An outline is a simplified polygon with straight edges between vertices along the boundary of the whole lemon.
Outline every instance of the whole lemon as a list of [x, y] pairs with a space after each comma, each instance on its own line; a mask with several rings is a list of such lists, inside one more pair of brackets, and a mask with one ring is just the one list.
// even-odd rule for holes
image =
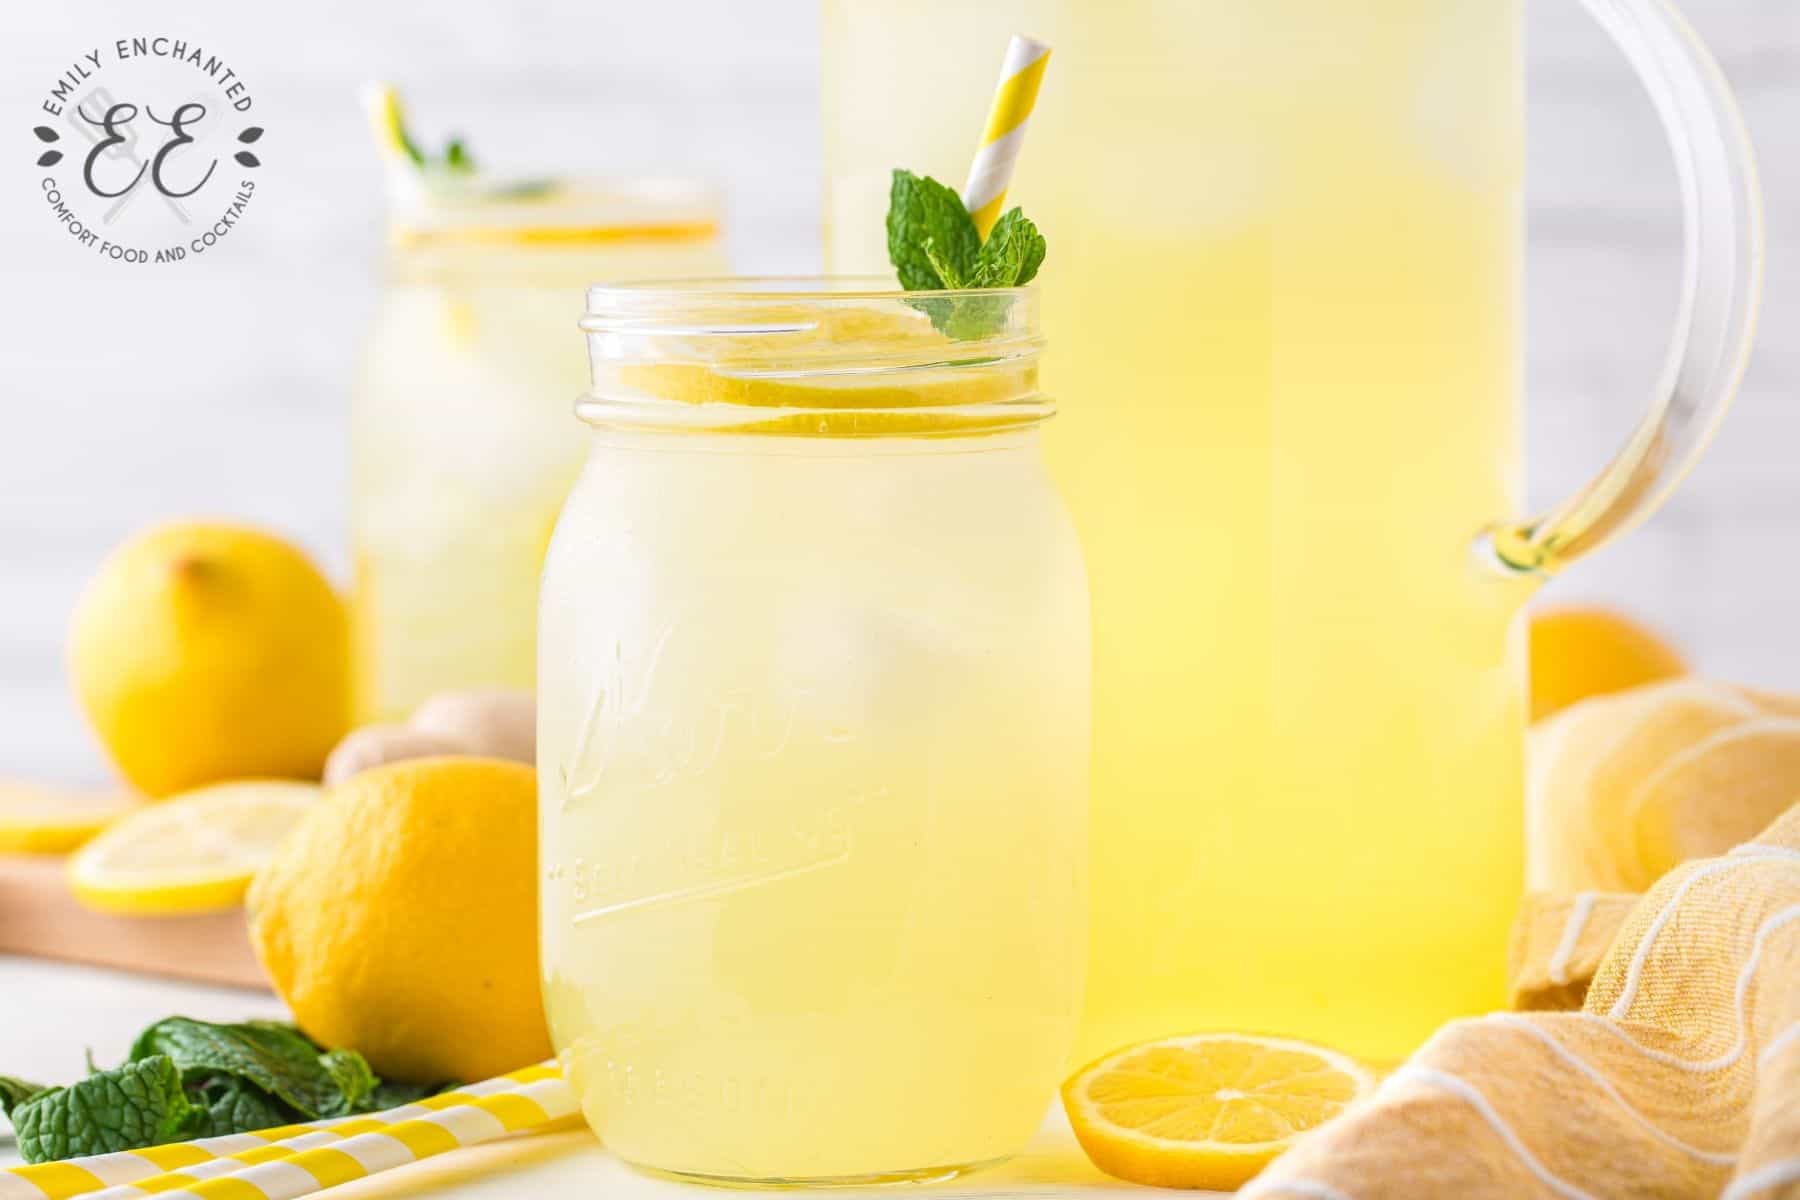
[[158, 797], [223, 780], [250, 777], [318, 778], [326, 756], [348, 726], [348, 618], [341, 598], [303, 552], [277, 537], [253, 529], [221, 524], [161, 524], [129, 540], [106, 559], [76, 605], [68, 654], [77, 700], [124, 777], [143, 794]]
[[326, 1046], [359, 1049], [381, 1076], [416, 1082], [476, 1081], [545, 1059], [552, 1054], [539, 991], [536, 866], [536, 773], [530, 766], [496, 760], [450, 757], [409, 760], [363, 771], [336, 787], [302, 821], [252, 883], [248, 898], [252, 941], [267, 973], [303, 1030]]
[[1538, 721], [1582, 700], [1614, 693], [1686, 674], [1689, 668], [1679, 653], [1656, 632], [1622, 614], [1602, 608], [1569, 606], [1544, 610], [1533, 617], [1530, 628], [1531, 718]]

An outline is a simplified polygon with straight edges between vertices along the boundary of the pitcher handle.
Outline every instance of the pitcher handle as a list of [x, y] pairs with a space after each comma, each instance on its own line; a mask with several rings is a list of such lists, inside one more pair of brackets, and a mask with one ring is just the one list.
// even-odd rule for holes
[[1573, 497], [1536, 520], [1491, 529], [1483, 538], [1486, 547], [1509, 571], [1551, 575], [1646, 519], [1667, 500], [1709, 444], [1740, 385], [1749, 359], [1762, 292], [1764, 233], [1762, 204], [1752, 143], [1724, 74], [1692, 28], [1667, 0], [1581, 0], [1633, 63], [1655, 104], [1675, 158], [1685, 208], [1683, 291], [1671, 350], [1648, 413], [1616, 460]]

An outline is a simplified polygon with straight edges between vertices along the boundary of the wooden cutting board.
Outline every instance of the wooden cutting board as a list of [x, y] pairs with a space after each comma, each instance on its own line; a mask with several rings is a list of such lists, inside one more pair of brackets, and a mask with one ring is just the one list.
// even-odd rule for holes
[[243, 910], [175, 917], [129, 917], [100, 914], [80, 906], [69, 893], [62, 878], [66, 860], [60, 856], [0, 855], [0, 953], [57, 959], [193, 981], [268, 990], [250, 945]]

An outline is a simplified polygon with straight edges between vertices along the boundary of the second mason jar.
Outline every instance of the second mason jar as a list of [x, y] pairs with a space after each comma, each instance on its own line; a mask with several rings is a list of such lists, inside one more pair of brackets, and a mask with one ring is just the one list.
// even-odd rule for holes
[[568, 315], [597, 273], [712, 272], [723, 267], [717, 202], [710, 188], [698, 182], [652, 178], [520, 183], [477, 179], [396, 196], [384, 294], [367, 342], [361, 385], [353, 407], [354, 679], [358, 721], [399, 720], [434, 693], [458, 689], [533, 686], [537, 583], [552, 522], [583, 457], [581, 440], [565, 402], [584, 382], [582, 358], [568, 331]]
[[543, 969], [551, 1031], [587, 1117], [615, 1153], [638, 1166], [715, 1180], [821, 1183], [943, 1177], [1010, 1155], [1034, 1132], [1068, 1063], [1084, 976], [1089, 660], [1087, 585], [1072, 527], [1040, 461], [1039, 429], [1052, 407], [1035, 385], [1041, 343], [1032, 291], [902, 295], [853, 282], [737, 281], [595, 288], [586, 321], [596, 382], [579, 411], [592, 430], [590, 456], [555, 529], [541, 591], [539, 673]]

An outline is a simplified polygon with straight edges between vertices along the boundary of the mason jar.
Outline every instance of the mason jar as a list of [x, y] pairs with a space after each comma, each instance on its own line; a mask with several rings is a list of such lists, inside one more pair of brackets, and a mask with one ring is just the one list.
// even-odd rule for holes
[[553, 535], [541, 588], [539, 678], [543, 982], [553, 1037], [588, 1120], [617, 1155], [638, 1166], [712, 1181], [826, 1183], [947, 1177], [1011, 1155], [1035, 1132], [1067, 1067], [1084, 978], [1090, 655], [1087, 583], [1072, 526], [1040, 459], [1040, 430], [1054, 406], [1036, 387], [1042, 340], [1034, 290], [904, 294], [856, 281], [726, 281], [594, 288], [586, 317], [595, 386], [579, 404], [590, 452]]
[[569, 334], [569, 319], [591, 279], [622, 274], [705, 273], [723, 269], [718, 204], [710, 188], [698, 182], [644, 178], [581, 182], [486, 182], [397, 194], [383, 294], [365, 349], [361, 382], [353, 403], [354, 674], [357, 716], [364, 722], [400, 718], [435, 691], [482, 687], [532, 687], [537, 582], [554, 517], [582, 461], [584, 446], [568, 415], [567, 399], [585, 385], [585, 365]]

